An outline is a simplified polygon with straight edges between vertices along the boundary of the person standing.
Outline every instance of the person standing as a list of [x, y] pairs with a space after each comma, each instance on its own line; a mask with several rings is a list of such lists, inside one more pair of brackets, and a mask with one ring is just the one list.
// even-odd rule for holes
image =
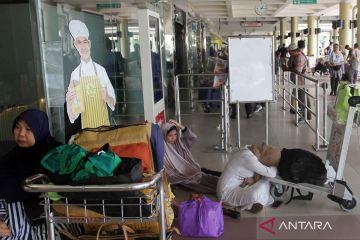
[[335, 96], [337, 91], [338, 83], [342, 78], [343, 73], [343, 69], [344, 59], [343, 55], [339, 50], [339, 46], [338, 44], [334, 44], [333, 47], [333, 51], [330, 55], [329, 60], [331, 68], [330, 74], [331, 86], [331, 91], [330, 95]]
[[71, 74], [71, 77], [66, 96], [67, 113], [70, 121], [72, 124], [81, 115], [81, 128], [93, 128], [105, 125], [110, 125], [109, 116], [107, 106], [113, 111], [115, 110], [115, 105], [116, 99], [114, 89], [104, 68], [98, 64], [92, 61], [90, 52], [91, 48], [91, 42], [89, 39], [89, 33], [88, 29], [84, 23], [78, 20], [72, 20], [69, 24], [69, 29], [74, 41], [74, 45], [81, 57], [81, 62]]
[[[297, 55], [298, 55], [297, 46], [297, 45], [293, 43], [289, 45], [287, 49], [290, 55], [290, 57], [288, 61], [287, 66], [283, 65], [282, 67], [283, 71], [293, 71], [294, 65], [294, 60]], [[296, 105], [295, 99], [296, 89], [294, 89], [292, 90], [291, 103], [291, 107], [290, 112], [291, 114], [295, 114], [296, 113], [294, 109], [295, 109], [295, 103]], [[290, 72], [290, 79], [293, 84], [296, 84], [296, 76], [295, 72]]]
[[360, 70], [360, 52], [359, 48], [358, 43], [355, 43], [354, 46], [353, 51], [352, 49], [350, 57], [351, 69], [351, 76], [349, 80], [351, 81], [351, 83], [355, 84], [357, 80], [358, 74]]

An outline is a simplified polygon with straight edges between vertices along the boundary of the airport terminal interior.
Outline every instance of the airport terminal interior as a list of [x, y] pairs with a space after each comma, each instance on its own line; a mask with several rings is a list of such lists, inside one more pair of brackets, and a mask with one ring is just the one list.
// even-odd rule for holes
[[[230, 161], [238, 156], [247, 144], [269, 144], [280, 148], [306, 150], [320, 157], [327, 168], [328, 178], [331, 170], [335, 172], [322, 188], [298, 186], [302, 194], [314, 193], [311, 200], [293, 199], [290, 203], [292, 183], [271, 182], [269, 190], [276, 203], [262, 206], [262, 210], [254, 212], [222, 203], [224, 208], [239, 212], [240, 216], [234, 218], [224, 214], [224, 231], [217, 239], [360, 239], [360, 209], [357, 204], [360, 189], [360, 111], [346, 102], [351, 96], [359, 96], [360, 51], [357, 46], [360, 39], [357, 23], [360, 19], [360, 0], [80, 0], [0, 0], [0, 27], [2, 31], [0, 42], [0, 156], [4, 156], [14, 146], [12, 129], [14, 118], [26, 109], [35, 108], [47, 112], [51, 133], [60, 142], [68, 142], [72, 135], [85, 128], [106, 125], [134, 125], [146, 122], [162, 125], [172, 118], [194, 132], [198, 138], [190, 147], [193, 158], [202, 168], [222, 172]], [[80, 91], [102, 97], [106, 102], [93, 107], [93, 117], [82, 113], [96, 101], [88, 97], [90, 103], [74, 105], [71, 95]], [[178, 184], [171, 184], [171, 189], [175, 196], [174, 211], [196, 191]], [[80, 80], [88, 77], [86, 71], [94, 71], [99, 80], [92, 85], [100, 84], [97, 90], [93, 86], [80, 84]], [[300, 70], [291, 66], [294, 52], [305, 57]], [[171, 239], [191, 239], [196, 236], [183, 236], [175, 232]], [[220, 200], [216, 194], [204, 194], [214, 201]], [[341, 55], [342, 61], [333, 60], [333, 53]], [[91, 65], [84, 61], [85, 54], [92, 61]], [[176, 217], [173, 225], [179, 224]], [[337, 80], [339, 87], [333, 86]]]

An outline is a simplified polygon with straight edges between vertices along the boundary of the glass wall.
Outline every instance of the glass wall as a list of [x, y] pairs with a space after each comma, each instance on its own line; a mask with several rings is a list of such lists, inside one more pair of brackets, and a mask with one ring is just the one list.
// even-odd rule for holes
[[0, 28], [2, 33], [0, 40], [0, 112], [0, 157], [13, 146], [12, 125], [13, 120], [19, 113], [28, 108], [39, 108], [45, 110], [45, 98], [41, 72], [39, 48], [37, 38], [38, 31], [36, 27], [35, 8], [33, 4], [22, 0], [21, 3], [5, 4], [0, 2]]
[[[22, 111], [28, 108], [39, 108], [48, 112], [53, 135], [60, 141], [67, 141], [70, 136], [81, 128], [112, 124], [126, 124], [143, 121], [144, 117], [143, 91], [142, 86], [138, 7], [129, 2], [119, 1], [102, 1], [98, 3], [88, 0], [63, 3], [49, 0], [30, 0], [15, 4], [0, 4], [0, 25], [3, 33], [0, 42], [1, 57], [0, 84], [0, 155], [5, 152], [12, 146], [12, 120]], [[169, 74], [167, 67], [173, 68], [173, 55], [164, 50], [173, 40], [173, 36], [164, 34], [164, 19], [158, 21], [150, 21], [150, 32], [151, 50], [149, 54], [154, 56], [153, 73], [153, 80], [155, 84], [155, 100], [166, 95], [162, 88], [163, 83], [167, 83]], [[155, 3], [159, 6], [151, 6], [152, 11], [170, 11], [170, 13], [161, 13], [160, 16], [167, 16], [165, 24], [172, 26], [172, 3]], [[91, 110], [97, 117], [92, 117], [83, 112], [85, 108]], [[173, 46], [167, 50], [173, 52]], [[85, 78], [87, 83], [83, 84]]]
[[[126, 3], [113, 1], [97, 4], [92, 1], [82, 1], [77, 4], [61, 4], [54, 2], [42, 1], [41, 8], [42, 49], [43, 61], [45, 72], [45, 80], [47, 88], [47, 102], [51, 115], [54, 134], [61, 139], [67, 139], [80, 128], [112, 124], [128, 124], [144, 120], [144, 110], [141, 71], [138, 11], [136, 7]], [[74, 31], [70, 27], [72, 20], [78, 20], [85, 25], [88, 35], [85, 50], [81, 48], [83, 42], [77, 43], [77, 35], [73, 31], [83, 32], [85, 30], [78, 26]], [[83, 109], [88, 109], [93, 106], [96, 120], [84, 114]], [[162, 83], [161, 74], [156, 75], [159, 87], [157, 91], [162, 97]], [[159, 55], [160, 47], [155, 40], [153, 42], [153, 53]], [[159, 39], [159, 23], [154, 29], [153, 40]], [[86, 77], [91, 78], [92, 85], [82, 83]], [[86, 61], [86, 51], [88, 51], [91, 61]], [[98, 77], [100, 86], [97, 91], [97, 81], [94, 76]], [[101, 101], [93, 100], [94, 96], [98, 96]]]

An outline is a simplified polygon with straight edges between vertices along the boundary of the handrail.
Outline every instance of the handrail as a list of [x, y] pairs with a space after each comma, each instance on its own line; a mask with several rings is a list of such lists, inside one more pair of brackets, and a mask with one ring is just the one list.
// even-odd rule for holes
[[25, 191], [30, 192], [93, 192], [122, 191], [127, 191], [140, 190], [148, 188], [156, 184], [156, 183], [162, 176], [163, 170], [153, 176], [149, 179], [144, 179], [143, 182], [123, 184], [99, 185], [83, 185], [79, 186], [69, 185], [64, 185], [42, 184], [37, 184], [37, 182], [41, 181], [47, 178], [45, 175], [41, 174], [35, 175], [29, 178], [25, 179], [24, 183], [25, 183], [23, 187]]
[[[206, 88], [204, 87], [194, 87], [192, 81], [189, 88], [179, 88], [179, 77], [183, 77], [206, 76], [222, 76], [227, 77], [228, 73], [185, 73], [183, 74], [177, 74], [175, 77], [174, 89], [175, 95], [175, 116], [177, 121], [181, 124], [181, 117], [180, 102], [190, 102], [192, 107], [194, 102], [216, 102], [216, 100], [198, 100], [194, 101], [192, 90], [205, 89], [214, 89], [211, 87]], [[228, 107], [229, 103], [228, 94], [228, 81], [224, 81], [226, 82], [220, 87], [221, 93], [221, 100], [220, 98], [221, 106], [221, 113], [204, 113], [201, 115], [208, 115], [221, 114], [221, 121], [220, 130], [221, 134], [220, 145], [215, 147], [217, 150], [221, 150], [228, 151], [230, 139], [229, 134], [230, 134], [229, 125], [229, 120]], [[186, 90], [186, 89], [190, 90], [190, 101], [180, 101], [180, 90]], [[185, 113], [181, 115], [186, 115]]]
[[[309, 127], [315, 134], [315, 143], [313, 146], [315, 150], [326, 150], [328, 142], [326, 141], [327, 135], [327, 105], [326, 86], [323, 81], [310, 76], [292, 71], [285, 71], [279, 70], [278, 72], [277, 81], [274, 83], [278, 86], [275, 91], [279, 96], [283, 98], [283, 110], [286, 110], [286, 104], [295, 111], [296, 115], [296, 126], [300, 125], [299, 124], [299, 117], [303, 117], [305, 122]], [[320, 100], [321, 102], [320, 93], [320, 88], [323, 88], [323, 95], [322, 100], [323, 104], [322, 121], [322, 126], [320, 125]], [[304, 95], [304, 102], [301, 101], [298, 96], [298, 91], [295, 91], [295, 95], [291, 94], [291, 89], [298, 89], [303, 91]], [[307, 96], [315, 100], [315, 110], [308, 107], [307, 100]], [[314, 115], [315, 121], [315, 127], [311, 125], [307, 119], [308, 118], [307, 114]], [[298, 85], [298, 78], [302, 76], [305, 80], [303, 85]], [[315, 88], [315, 96], [306, 91], [307, 88]], [[300, 103], [304, 108], [304, 112], [302, 116], [299, 110]], [[290, 78], [290, 73], [295, 74], [295, 84]], [[296, 102], [295, 107], [291, 106], [291, 99], [294, 99]], [[323, 135], [320, 134], [320, 130], [321, 126], [323, 131], [322, 132]], [[306, 84], [307, 80], [314, 84]], [[320, 145], [321, 140], [324, 142]], [[282, 94], [280, 90], [280, 89], [282, 89]]]

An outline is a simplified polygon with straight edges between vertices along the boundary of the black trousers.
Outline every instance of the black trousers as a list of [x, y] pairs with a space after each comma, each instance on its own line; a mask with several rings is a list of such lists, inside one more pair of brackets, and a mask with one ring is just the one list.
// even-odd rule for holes
[[[245, 103], [245, 110], [248, 117], [253, 111], [253, 107], [251, 103]], [[230, 104], [231, 108], [231, 112], [233, 113], [230, 115], [235, 117], [236, 115], [236, 104]]]
[[338, 77], [331, 77], [331, 91], [336, 92], [337, 90], [338, 85], [340, 78]]

